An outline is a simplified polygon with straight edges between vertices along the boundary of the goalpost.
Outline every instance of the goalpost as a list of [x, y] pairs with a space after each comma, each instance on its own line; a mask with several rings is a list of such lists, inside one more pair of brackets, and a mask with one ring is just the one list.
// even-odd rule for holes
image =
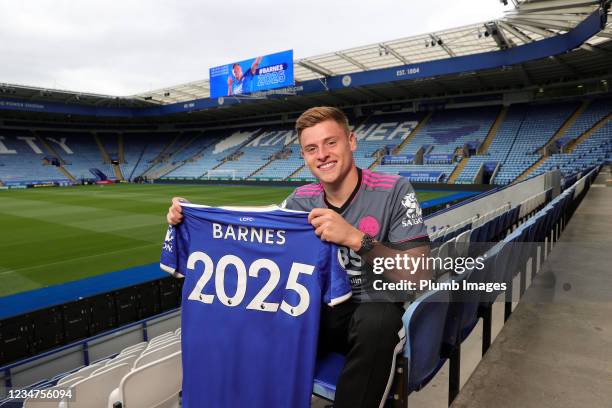
[[209, 170], [201, 177], [207, 180], [214, 179], [228, 179], [235, 180], [236, 178], [236, 170], [234, 169], [217, 169], [213, 170]]

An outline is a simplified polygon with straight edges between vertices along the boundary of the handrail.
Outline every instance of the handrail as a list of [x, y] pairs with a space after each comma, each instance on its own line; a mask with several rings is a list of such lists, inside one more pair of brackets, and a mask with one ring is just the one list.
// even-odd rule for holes
[[487, 196], [503, 190], [504, 188], [509, 187], [509, 185], [502, 188], [497, 187], [489, 190], [477, 195], [450, 206], [439, 210], [439, 211], [435, 212], [424, 217], [424, 219], [429, 219], [441, 214], [460, 207], [464, 205], [478, 200]]

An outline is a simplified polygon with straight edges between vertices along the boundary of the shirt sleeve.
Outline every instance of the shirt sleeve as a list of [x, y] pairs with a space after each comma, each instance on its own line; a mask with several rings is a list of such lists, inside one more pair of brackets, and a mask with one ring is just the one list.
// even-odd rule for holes
[[334, 306], [348, 300], [352, 295], [352, 288], [346, 271], [342, 265], [338, 248], [335, 244], [324, 243], [327, 250], [323, 251], [325, 255], [321, 265], [323, 273], [322, 285], [323, 301], [330, 306]]
[[414, 190], [408, 180], [400, 177], [394, 189], [390, 205], [391, 209], [391, 220], [389, 234], [389, 243], [398, 249], [404, 250], [415, 246], [422, 245], [423, 242], [429, 242], [427, 231], [423, 220], [422, 211]]
[[293, 191], [279, 206], [282, 208], [290, 210], [294, 210], [305, 211], [305, 210], [298, 200], [295, 197], [295, 191]]
[[168, 224], [168, 227], [162, 248], [160, 263], [160, 268], [173, 276], [179, 278], [184, 277], [184, 275], [179, 272], [181, 265], [179, 265], [180, 256], [179, 255], [179, 240], [177, 234], [178, 228]]

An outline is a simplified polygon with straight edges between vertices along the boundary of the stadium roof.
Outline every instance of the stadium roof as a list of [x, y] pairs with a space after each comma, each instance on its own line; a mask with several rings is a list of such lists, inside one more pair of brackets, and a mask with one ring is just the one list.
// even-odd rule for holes
[[[294, 79], [299, 82], [314, 79], [435, 60], [458, 56], [463, 56], [511, 48], [567, 32], [572, 29], [600, 6], [600, 1], [568, 0], [512, 0], [516, 7], [500, 19], [389, 41], [329, 53], [294, 61]], [[160, 104], [168, 104], [210, 97], [209, 80], [201, 80], [139, 94], [133, 96], [134, 98]], [[591, 38], [580, 47], [585, 50], [595, 52], [611, 52], [599, 45], [612, 39], [612, 24], [609, 20], [606, 28]]]
[[[300, 82], [405, 65], [446, 59], [450, 57], [472, 55], [515, 47], [569, 32], [608, 0], [511, 0], [516, 7], [500, 19], [324, 54], [294, 61], [295, 80]], [[473, 86], [486, 90], [501, 86], [529, 86], [552, 83], [559, 80], [608, 79], [612, 62], [612, 19], [608, 19], [606, 27], [570, 53], [521, 64], [517, 67], [482, 71], [404, 81], [374, 86], [348, 88], [323, 95], [301, 96], [292, 104], [298, 110], [312, 102], [323, 103], [359, 102], [365, 95], [370, 102], [399, 97], [398, 92], [412, 95], [431, 94], [436, 91], [451, 92]], [[23, 100], [57, 102], [106, 108], [134, 108], [158, 106], [210, 97], [209, 79], [206, 79], [129, 96], [115, 96], [0, 83], [0, 97], [19, 98]], [[228, 115], [236, 109], [241, 113], [261, 113], [270, 109], [279, 109], [278, 101], [262, 99], [258, 103], [232, 109], [224, 113]]]

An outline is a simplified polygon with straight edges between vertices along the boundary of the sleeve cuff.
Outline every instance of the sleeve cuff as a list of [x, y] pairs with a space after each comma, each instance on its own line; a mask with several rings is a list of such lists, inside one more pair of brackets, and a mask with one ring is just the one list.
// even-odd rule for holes
[[328, 304], [329, 306], [333, 306], [337, 305], [346, 301], [352, 297], [352, 291], [349, 291], [344, 295], [340, 297], [331, 299], [331, 300]]
[[171, 267], [162, 263], [160, 263], [160, 269], [168, 273], [174, 277], [178, 278], [182, 278], [185, 276], [184, 275], [177, 271], [176, 268]]

